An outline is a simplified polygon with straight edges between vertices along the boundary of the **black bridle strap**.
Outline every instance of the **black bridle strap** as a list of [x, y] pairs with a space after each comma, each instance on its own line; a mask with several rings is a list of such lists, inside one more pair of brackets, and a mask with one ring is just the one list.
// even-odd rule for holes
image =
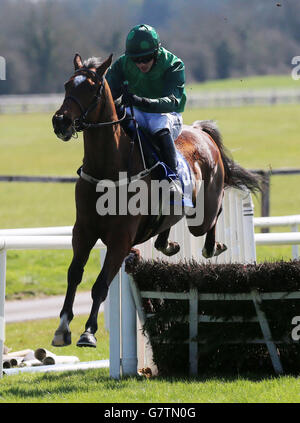
[[75, 97], [70, 95], [66, 97], [65, 97], [64, 101], [69, 100], [71, 100], [77, 104], [80, 109], [82, 114], [86, 113], [85, 112], [85, 111], [82, 106], [78, 99]]
[[109, 126], [121, 123], [126, 117], [126, 108], [124, 111], [124, 115], [119, 119], [115, 121], [94, 123], [86, 122], [87, 116], [97, 105], [102, 95], [104, 86], [104, 75], [101, 79], [98, 74], [90, 69], [84, 69], [80, 68], [75, 72], [84, 71], [91, 73], [100, 82], [98, 90], [95, 96], [95, 101], [91, 103], [91, 104], [85, 111], [79, 100], [75, 97], [70, 95], [70, 96], [65, 97], [65, 101], [67, 100], [71, 100], [77, 104], [81, 111], [81, 116], [75, 120], [73, 127], [74, 127], [74, 132], [79, 132], [85, 129], [100, 128], [100, 127]]
[[[93, 123], [81, 122], [82, 127], [85, 129], [97, 128], [106, 126], [110, 126], [121, 123], [126, 117], [126, 109], [124, 109], [124, 113], [122, 117], [119, 120], [106, 122]], [[131, 119], [133, 118], [128, 118]]]

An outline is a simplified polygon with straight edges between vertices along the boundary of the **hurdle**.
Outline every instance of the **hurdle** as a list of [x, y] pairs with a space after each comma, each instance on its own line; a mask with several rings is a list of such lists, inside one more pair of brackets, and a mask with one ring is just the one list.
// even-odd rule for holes
[[[199, 262], [214, 263], [254, 263], [256, 259], [256, 253], [253, 218], [254, 208], [251, 196], [248, 190], [243, 191], [232, 188], [224, 191], [223, 210], [218, 220], [216, 231], [216, 239], [226, 244], [228, 248], [224, 253], [217, 257], [206, 259], [202, 256], [202, 250], [206, 237], [195, 237], [189, 233], [185, 219], [180, 220], [171, 230], [170, 239], [177, 241], [181, 247], [180, 251], [175, 256], [167, 257], [155, 249], [153, 238], [142, 244], [137, 246], [143, 258], [150, 260], [162, 259], [174, 263], [187, 259], [194, 259]], [[109, 324], [111, 349], [113, 345], [113, 353], [110, 357], [110, 374], [112, 378], [118, 379], [124, 375], [137, 375], [137, 368], [150, 368], [153, 374], [157, 374], [157, 368], [153, 360], [152, 349], [147, 334], [143, 335], [142, 328], [144, 321], [144, 314], [141, 308], [140, 293], [136, 290], [134, 282], [131, 277], [124, 271], [124, 263], [121, 271], [112, 282], [109, 293]], [[192, 358], [194, 364], [196, 359]]]
[[[177, 255], [167, 259], [154, 249], [154, 243], [152, 239], [138, 247], [143, 258], [150, 260], [163, 259], [174, 263], [186, 259], [194, 259], [199, 262], [218, 264], [233, 263], [250, 264], [256, 262], [256, 241], [254, 231], [253, 204], [250, 192], [232, 189], [226, 190], [223, 203], [223, 211], [219, 218], [216, 230], [216, 239], [228, 245], [228, 250], [221, 255], [208, 260], [203, 258], [201, 252], [204, 242], [204, 236], [200, 239], [191, 236], [184, 225], [184, 220], [180, 222], [172, 228], [170, 238], [179, 242], [182, 248]], [[152, 374], [157, 374], [157, 368], [153, 360], [152, 349], [147, 334], [143, 334], [141, 329], [147, 317], [142, 306], [142, 298], [175, 299], [184, 299], [189, 301], [189, 314], [188, 318], [189, 324], [189, 367], [191, 376], [196, 376], [198, 372], [198, 322], [210, 322], [210, 316], [198, 316], [198, 300], [238, 300], [251, 301], [254, 305], [256, 316], [253, 320], [259, 325], [263, 337], [253, 341], [266, 345], [275, 373], [282, 374], [283, 369], [275, 341], [272, 336], [269, 323], [262, 305], [262, 300], [279, 299], [283, 296], [290, 299], [299, 298], [299, 293], [280, 293], [260, 294], [254, 289], [248, 294], [198, 294], [197, 290], [193, 289], [185, 293], [154, 291], [140, 291], [131, 276], [124, 274], [122, 281], [126, 278], [126, 283], [131, 287], [134, 304], [132, 308], [132, 313], [138, 312], [137, 336], [132, 337], [132, 345], [137, 341], [137, 358], [138, 368], [150, 367]], [[234, 321], [239, 322], [243, 321], [239, 316], [235, 316]], [[277, 243], [291, 242], [285, 238]], [[114, 375], [120, 377], [117, 367]], [[134, 365], [132, 359], [132, 367], [131, 371], [134, 375]], [[299, 242], [297, 236], [292, 242]], [[122, 355], [119, 360], [122, 364]]]

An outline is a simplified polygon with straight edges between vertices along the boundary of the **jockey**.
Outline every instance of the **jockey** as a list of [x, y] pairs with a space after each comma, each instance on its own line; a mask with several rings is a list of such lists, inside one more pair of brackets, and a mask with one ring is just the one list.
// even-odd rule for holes
[[[154, 143], [160, 147], [165, 164], [177, 175], [177, 160], [174, 142], [181, 132], [183, 123], [181, 114], [184, 110], [186, 99], [186, 95], [184, 87], [185, 79], [185, 70], [183, 61], [161, 46], [159, 37], [155, 29], [148, 25], [143, 24], [133, 27], [127, 37], [125, 54], [120, 57], [109, 69], [106, 77], [109, 84], [114, 101], [123, 95], [122, 102], [126, 107], [133, 105], [136, 119], [140, 126], [148, 130], [152, 136]], [[128, 90], [124, 91], [124, 83], [127, 84]]]

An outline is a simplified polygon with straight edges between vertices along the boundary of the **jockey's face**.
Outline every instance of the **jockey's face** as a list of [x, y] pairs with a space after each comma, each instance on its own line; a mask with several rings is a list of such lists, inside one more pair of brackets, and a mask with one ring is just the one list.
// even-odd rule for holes
[[150, 54], [142, 56], [132, 57], [132, 61], [135, 63], [138, 68], [142, 73], [146, 73], [150, 71], [154, 63], [156, 55], [155, 53], [150, 53]]
[[146, 73], [150, 71], [154, 63], [154, 58], [152, 59], [148, 62], [144, 63], [135, 63], [136, 65], [142, 73]]

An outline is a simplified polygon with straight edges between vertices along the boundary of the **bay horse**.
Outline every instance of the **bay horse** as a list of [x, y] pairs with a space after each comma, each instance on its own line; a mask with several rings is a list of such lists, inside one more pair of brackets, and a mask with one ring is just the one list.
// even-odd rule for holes
[[[55, 113], [52, 119], [55, 134], [64, 141], [70, 140], [77, 130], [83, 130], [84, 154], [81, 176], [76, 183], [75, 193], [76, 205], [76, 218], [72, 235], [73, 258], [68, 270], [67, 289], [65, 299], [60, 315], [60, 323], [52, 342], [52, 346], [62, 346], [71, 344], [70, 322], [73, 318], [73, 304], [77, 286], [81, 282], [85, 265], [91, 250], [99, 238], [107, 247], [104, 264], [92, 288], [91, 295], [93, 300], [90, 314], [77, 346], [96, 347], [97, 319], [100, 305], [106, 298], [110, 284], [126, 258], [129, 265], [138, 258], [138, 251], [133, 247], [158, 234], [154, 246], [168, 256], [177, 253], [180, 247], [176, 242], [168, 241], [170, 228], [182, 218], [185, 214], [165, 216], [161, 222], [153, 226], [153, 216], [141, 215], [111, 215], [99, 216], [95, 206], [99, 195], [96, 191], [96, 182], [104, 180], [118, 181], [119, 172], [127, 172], [129, 159], [132, 174], [139, 174], [143, 169], [141, 154], [137, 145], [132, 146], [131, 140], [122, 128], [105, 74], [112, 62], [112, 54], [104, 62], [98, 62], [94, 57], [83, 62], [80, 55], [76, 54], [73, 61], [75, 72], [65, 84], [65, 98], [60, 108]], [[229, 186], [242, 189], [245, 185], [252, 193], [260, 188], [258, 177], [240, 166], [229, 157], [222, 142], [221, 134], [213, 121], [197, 121], [191, 126], [184, 126], [182, 131], [176, 142], [176, 147], [186, 160], [190, 168], [193, 182], [193, 204], [196, 200], [197, 181], [204, 181], [204, 220], [199, 226], [189, 226], [190, 232], [197, 237], [207, 234], [202, 252], [205, 258], [209, 258], [224, 252], [227, 246], [215, 241], [215, 232], [217, 220], [222, 208], [224, 189]], [[143, 179], [150, 186], [152, 172], [145, 175]]]

